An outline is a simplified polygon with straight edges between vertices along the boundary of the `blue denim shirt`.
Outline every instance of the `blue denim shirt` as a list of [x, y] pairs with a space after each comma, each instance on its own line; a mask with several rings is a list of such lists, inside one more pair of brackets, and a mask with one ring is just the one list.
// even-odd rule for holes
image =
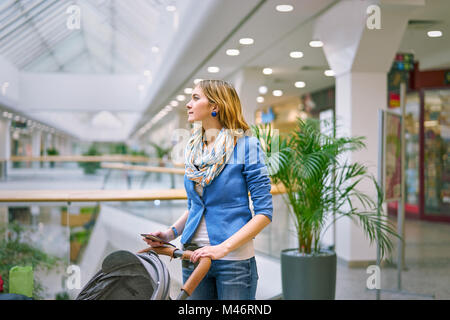
[[184, 184], [187, 194], [189, 215], [181, 239], [182, 244], [189, 243], [197, 228], [203, 215], [205, 217], [206, 225], [211, 245], [218, 245], [230, 237], [246, 224], [253, 217], [250, 210], [248, 192], [250, 193], [253, 204], [254, 214], [262, 214], [272, 220], [273, 207], [271, 191], [271, 184], [267, 168], [264, 162], [264, 155], [257, 137], [244, 136], [237, 141], [230, 159], [221, 172], [210, 184], [203, 188], [203, 196], [199, 196], [194, 187], [194, 181], [184, 177]]

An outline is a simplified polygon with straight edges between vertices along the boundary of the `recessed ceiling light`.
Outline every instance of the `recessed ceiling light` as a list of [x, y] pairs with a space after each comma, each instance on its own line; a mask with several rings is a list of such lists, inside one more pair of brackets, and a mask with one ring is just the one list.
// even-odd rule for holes
[[250, 38], [241, 38], [239, 41], [240, 44], [245, 45], [250, 45], [254, 43], [254, 39]]
[[183, 95], [178, 95], [176, 98], [177, 100], [181, 102], [181, 101], [185, 101], [186, 97]]
[[145, 70], [144, 72], [144, 76], [148, 77], [151, 76], [151, 71], [149, 70]]
[[208, 67], [208, 69], [207, 69], [209, 73], [218, 73], [220, 70], [220, 68], [215, 66], [210, 66], [212, 67]]
[[283, 95], [283, 91], [281, 90], [274, 90], [272, 93], [274, 96], [279, 97]]
[[204, 79], [195, 79], [194, 82], [195, 86], [196, 85]]
[[319, 47], [323, 47], [323, 42], [319, 40], [313, 40], [309, 42], [309, 44], [310, 46], [315, 48]]
[[441, 37], [442, 35], [442, 31], [436, 30], [432, 31], [428, 31], [427, 33], [428, 37]]
[[268, 75], [272, 74], [273, 72], [274, 71], [270, 68], [264, 68], [263, 70], [263, 74]]
[[192, 94], [193, 90], [192, 88], [185, 88], [184, 91], [185, 94], [190, 94], [188, 95]]
[[179, 105], [178, 101], [174, 100], [173, 99], [170, 103], [171, 106], [173, 107], [177, 107]]
[[297, 58], [302, 58], [304, 56], [303, 52], [299, 51], [292, 51], [294, 52], [290, 52], [290, 57], [292, 58], [299, 59]]
[[325, 76], [326, 76], [330, 77], [335, 76], [335, 72], [332, 70], [325, 70], [324, 72]]
[[160, 49], [159, 47], [155, 46], [154, 45], [151, 49], [152, 53], [159, 53]]
[[263, 95], [267, 93], [268, 92], [268, 88], [265, 86], [260, 86], [258, 90], [259, 93]]
[[172, 12], [176, 11], [176, 7], [172, 5], [168, 5], [166, 8], [166, 9], [168, 12]]
[[277, 5], [276, 8], [277, 11], [282, 12], [289, 12], [293, 11], [294, 7], [291, 5]]
[[237, 49], [228, 49], [227, 51], [226, 49], [226, 54], [230, 56], [236, 56], [240, 54], [240, 51]]
[[263, 103], [264, 101], [264, 97], [260, 96], [258, 96], [256, 100], [257, 100], [258, 103]]
[[295, 87], [300, 88], [304, 88], [306, 85], [306, 83], [302, 81], [299, 81], [295, 82]]

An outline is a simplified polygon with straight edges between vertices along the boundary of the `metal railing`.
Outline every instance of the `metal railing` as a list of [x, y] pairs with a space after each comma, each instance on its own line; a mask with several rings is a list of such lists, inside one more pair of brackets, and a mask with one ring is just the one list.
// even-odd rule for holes
[[[57, 256], [60, 265], [50, 273], [54, 279], [60, 273], [60, 278], [52, 281], [60, 284], [66, 282], [70, 276], [66, 272], [68, 267], [77, 263], [86, 247], [85, 238], [93, 229], [101, 207], [118, 209], [123, 212], [165, 225], [171, 225], [187, 209], [186, 205], [187, 195], [185, 189], [176, 189], [174, 184], [169, 180], [170, 176], [182, 179], [182, 169], [172, 168], [161, 168], [149, 166], [118, 164], [104, 164], [102, 170], [95, 178], [100, 182], [103, 178], [103, 188], [108, 181], [104, 175], [106, 169], [112, 172], [136, 172], [140, 174], [141, 182], [147, 173], [156, 174], [161, 174], [163, 178], [157, 189], [142, 189], [108, 190], [104, 189], [54, 190], [0, 190], [0, 225], [10, 230], [0, 237], [6, 241], [11, 241], [11, 226], [13, 222], [18, 222], [25, 228], [20, 237], [20, 242], [27, 244], [32, 244], [35, 249], [49, 256]], [[260, 238], [261, 246], [265, 250], [264, 254], [270, 255], [273, 248], [267, 247], [273, 237], [269, 227]], [[280, 186], [273, 185], [271, 193], [275, 196], [280, 195], [285, 189]], [[116, 187], [124, 184], [123, 178], [116, 184], [110, 175], [109, 180], [110, 186]], [[42, 298], [54, 298], [55, 291]], [[14, 180], [14, 173], [7, 182], [1, 182], [6, 184]], [[22, 169], [14, 169], [15, 174]], [[258, 242], [255, 247], [258, 252]], [[46, 278], [40, 273], [40, 277]], [[64, 286], [59, 289], [64, 290]]]

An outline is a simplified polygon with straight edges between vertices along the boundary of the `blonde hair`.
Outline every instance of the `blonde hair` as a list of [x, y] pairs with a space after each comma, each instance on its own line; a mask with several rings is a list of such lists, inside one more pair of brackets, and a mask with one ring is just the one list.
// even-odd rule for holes
[[230, 84], [222, 80], [202, 80], [196, 85], [201, 88], [203, 92], [211, 104], [215, 104], [219, 107], [218, 115], [218, 119], [224, 127], [233, 131], [237, 129], [242, 129], [245, 133], [251, 128], [244, 119], [240, 99], [234, 87]]

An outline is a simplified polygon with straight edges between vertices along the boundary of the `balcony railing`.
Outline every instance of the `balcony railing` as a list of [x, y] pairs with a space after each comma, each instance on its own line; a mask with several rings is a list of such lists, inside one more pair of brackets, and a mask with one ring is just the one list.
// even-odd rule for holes
[[[181, 187], [184, 169], [169, 167], [159, 167], [118, 163], [103, 163], [100, 170], [95, 176], [99, 189], [90, 189], [66, 190], [62, 188], [43, 190], [41, 186], [36, 190], [27, 189], [0, 190], [0, 225], [10, 229], [1, 238], [12, 242], [13, 235], [10, 228], [13, 222], [19, 222], [23, 229], [18, 242], [28, 244], [51, 257], [56, 257], [60, 265], [50, 273], [50, 281], [40, 270], [36, 270], [46, 282], [65, 283], [69, 276], [66, 271], [68, 266], [79, 264], [88, 245], [97, 218], [100, 211], [107, 221], [108, 214], [123, 214], [122, 218], [127, 216], [136, 218], [132, 221], [149, 221], [150, 225], [170, 226], [187, 208], [186, 203], [187, 197], [185, 189], [175, 188], [175, 180]], [[274, 222], [255, 239], [255, 248], [258, 253], [278, 258], [282, 245], [286, 243], [285, 212], [274, 212]], [[281, 202], [281, 193], [285, 192], [282, 186], [272, 185], [271, 192], [274, 196], [274, 202]], [[149, 178], [148, 174], [155, 175], [150, 188], [142, 189], [144, 181]], [[15, 174], [23, 169], [14, 169], [8, 181], [0, 184], [2, 189], [10, 182], [14, 181]], [[130, 236], [136, 238], [132, 241], [141, 241], [137, 230]], [[51, 298], [58, 292], [51, 292], [39, 298]], [[123, 175], [114, 177], [114, 173], [126, 173], [130, 175], [125, 180]], [[127, 229], [126, 220], [120, 228]], [[45, 169], [44, 172], [52, 172], [52, 169]], [[64, 183], [69, 187], [71, 180]], [[149, 232], [154, 230], [146, 229], [141, 231]], [[81, 179], [86, 178], [79, 172]], [[135, 183], [129, 183], [133, 178]], [[157, 175], [161, 178], [158, 182]]]

